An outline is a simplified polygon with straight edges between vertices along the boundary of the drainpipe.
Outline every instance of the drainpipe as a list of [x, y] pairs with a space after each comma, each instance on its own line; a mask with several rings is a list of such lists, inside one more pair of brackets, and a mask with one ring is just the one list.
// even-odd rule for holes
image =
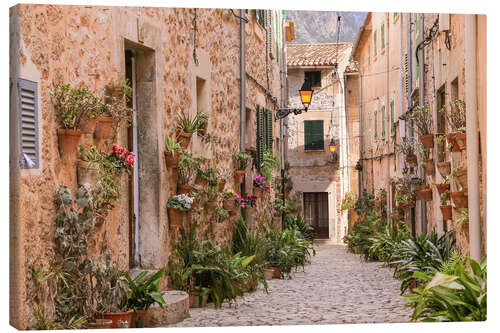
[[[364, 137], [363, 130], [363, 96], [363, 87], [362, 83], [363, 77], [361, 72], [361, 68], [359, 68], [359, 117], [360, 121], [359, 130], [359, 160], [362, 161], [363, 159], [363, 143], [364, 145], [363, 138]], [[358, 198], [362, 194], [364, 189], [363, 178], [363, 167], [362, 170], [358, 172]], [[363, 164], [361, 161], [361, 167]]]
[[[389, 13], [386, 13], [387, 38], [386, 39], [387, 43], [386, 48], [387, 55], [386, 60], [386, 70], [387, 80], [386, 78], [387, 91], [385, 101], [385, 117], [390, 119], [390, 100], [389, 77], [391, 72], [390, 70], [390, 30]], [[387, 155], [386, 164], [386, 184], [385, 184], [387, 196], [385, 197], [390, 199], [390, 165], [391, 157]], [[391, 210], [391, 205], [386, 202], [386, 217], [389, 218]], [[389, 131], [386, 132], [388, 143], [390, 142], [392, 124], [390, 124]], [[386, 153], [390, 153], [388, 152], [389, 143], [386, 147]], [[386, 122], [384, 118], [383, 123], [385, 126]]]
[[[240, 81], [240, 151], [244, 153], [246, 142], [245, 144], [246, 112], [245, 104], [246, 90], [246, 69], [245, 67], [246, 63], [245, 24], [245, 20], [240, 19]], [[240, 8], [240, 17], [245, 17], [245, 10]]]
[[469, 214], [470, 257], [478, 262], [481, 258], [481, 238], [480, 215], [479, 174], [478, 165], [479, 155], [478, 148], [479, 144], [478, 135], [478, 124], [477, 111], [476, 62], [477, 16], [470, 14], [465, 16], [465, 76], [466, 108], [467, 157], [468, 200]]
[[[420, 71], [419, 80], [419, 102], [420, 106], [423, 106], [425, 102], [424, 97], [424, 91], [425, 93], [424, 84], [425, 84], [424, 75], [425, 60], [424, 53], [424, 46], [419, 51], [419, 60], [420, 62], [419, 67]], [[426, 234], [427, 230], [427, 204], [425, 200], [421, 199], [420, 201], [421, 221], [421, 232]], [[420, 31], [420, 36], [424, 39], [424, 34], [425, 14], [419, 14], [421, 18]], [[425, 179], [425, 171], [423, 167], [420, 167], [420, 173]]]

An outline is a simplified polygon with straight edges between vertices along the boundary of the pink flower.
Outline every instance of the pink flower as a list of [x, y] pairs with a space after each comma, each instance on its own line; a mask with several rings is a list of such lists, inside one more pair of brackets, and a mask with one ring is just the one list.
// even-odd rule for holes
[[118, 151], [118, 147], [119, 148], [115, 143], [112, 147], [112, 151], [114, 152]]

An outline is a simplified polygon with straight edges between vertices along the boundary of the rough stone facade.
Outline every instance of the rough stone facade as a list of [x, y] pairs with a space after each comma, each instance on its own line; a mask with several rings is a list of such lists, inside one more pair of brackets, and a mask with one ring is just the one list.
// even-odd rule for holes
[[[351, 51], [351, 45], [338, 44], [342, 46], [339, 53], [338, 72], [334, 75], [334, 66], [290, 66], [292, 60], [288, 57], [288, 107], [293, 108], [303, 108], [298, 91], [303, 83], [306, 71], [321, 71], [321, 87], [314, 88], [312, 101], [307, 112], [298, 115], [290, 114], [287, 118], [286, 132], [287, 136], [287, 150], [286, 154], [289, 165], [289, 174], [293, 182], [292, 195], [295, 195], [297, 204], [303, 215], [307, 215], [304, 211], [304, 193], [311, 193], [326, 192], [328, 197], [328, 239], [335, 243], [341, 243], [343, 237], [347, 231], [347, 217], [340, 214], [340, 207], [342, 199], [349, 186], [343, 165], [347, 163], [345, 146], [346, 140], [345, 123], [344, 81], [337, 79], [343, 77], [344, 70], [348, 62], [348, 56]], [[311, 151], [305, 149], [305, 135], [304, 122], [310, 120], [323, 120], [324, 149]], [[329, 149], [329, 142], [333, 138], [337, 146], [336, 155], [334, 159]], [[313, 50], [311, 54], [307, 54], [303, 56], [305, 62], [315, 62]], [[332, 64], [336, 59], [336, 44], [330, 44], [332, 57]], [[311, 44], [312, 51], [316, 46], [322, 44]]]
[[[360, 129], [361, 133], [358, 147], [350, 147], [355, 150], [359, 150], [362, 171], [358, 173], [359, 186], [358, 194], [363, 190], [374, 193], [380, 188], [386, 188], [388, 195], [388, 213], [394, 204], [389, 180], [393, 177], [401, 177], [405, 168], [404, 157], [395, 151], [395, 144], [400, 142], [401, 138], [406, 136], [418, 138], [418, 134], [410, 121], [405, 121], [404, 117], [409, 110], [410, 102], [415, 105], [429, 104], [433, 115], [434, 133], [440, 107], [439, 94], [445, 96], [445, 105], [457, 99], [466, 100], [468, 93], [477, 95], [479, 130], [481, 148], [480, 163], [480, 190], [482, 246], [485, 250], [486, 230], [485, 200], [486, 196], [486, 126], [486, 96], [483, 89], [486, 83], [485, 16], [477, 14], [477, 92], [469, 92], [465, 91], [465, 15], [458, 14], [440, 15], [441, 24], [437, 34], [421, 53], [418, 67], [415, 51], [418, 44], [428, 35], [438, 16], [437, 14], [378, 13], [369, 13], [357, 37], [352, 56], [353, 75], [348, 76], [348, 90], [356, 91], [357, 98], [348, 98], [348, 108], [351, 112], [355, 110], [359, 112]], [[417, 174], [421, 177], [425, 177], [433, 192], [433, 201], [417, 200], [416, 208], [406, 211], [406, 222], [417, 234], [434, 230], [440, 234], [445, 230], [455, 230], [459, 248], [465, 253], [469, 250], [469, 240], [466, 232], [459, 230], [452, 221], [444, 222], [441, 215], [439, 194], [433, 184], [441, 183], [442, 178], [437, 169], [434, 175], [426, 175], [420, 167]], [[464, 152], [446, 152], [446, 160], [452, 161], [452, 168], [460, 162], [465, 163], [468, 154]], [[443, 29], [442, 22], [449, 22], [449, 50], [447, 46], [446, 33]], [[357, 117], [350, 118], [348, 127], [353, 128], [357, 126]], [[436, 149], [432, 149], [430, 156], [435, 162], [438, 158]], [[394, 116], [392, 120], [389, 101], [394, 101]], [[385, 47], [381, 48], [381, 35], [384, 31]], [[385, 104], [385, 120], [382, 116], [381, 108]], [[453, 218], [457, 216], [458, 211], [454, 209]], [[385, 137], [381, 135], [385, 126]]]
[[[193, 115], [201, 105], [211, 116], [206, 132], [220, 139], [217, 145], [207, 145], [194, 135], [188, 150], [192, 155], [216, 159], [217, 165], [227, 177], [226, 188], [235, 188], [232, 152], [240, 150], [240, 20], [227, 9], [203, 9], [36, 5], [18, 5], [10, 9], [10, 57], [11, 99], [16, 102], [18, 78], [37, 83], [38, 97], [40, 167], [36, 169], [20, 169], [18, 116], [15, 105], [11, 110], [10, 183], [11, 195], [10, 214], [11, 236], [11, 302], [10, 323], [20, 329], [30, 326], [30, 270], [33, 265], [45, 266], [53, 255], [54, 211], [53, 194], [60, 184], [64, 184], [76, 191], [76, 160], [62, 160], [59, 155], [57, 133], [58, 124], [49, 93], [60, 84], [85, 85], [102, 97], [106, 83], [125, 76], [125, 49], [136, 53], [137, 107], [139, 194], [139, 262], [132, 261], [129, 191], [131, 181], [126, 177], [121, 178], [122, 193], [115, 207], [102, 226], [95, 230], [94, 254], [102, 251], [104, 240], [120, 268], [126, 270], [134, 266], [151, 269], [167, 266], [168, 258], [178, 234], [169, 225], [166, 206], [167, 198], [176, 193], [176, 172], [166, 168], [163, 155], [165, 137], [175, 133], [175, 116], [179, 108]], [[258, 24], [253, 11], [249, 11], [246, 27], [246, 73], [247, 143], [255, 143], [256, 104], [276, 109], [269, 95], [280, 101], [280, 69], [282, 41], [281, 12], [271, 12], [279, 32], [270, 35], [279, 48], [272, 58], [268, 53], [266, 30]], [[208, 214], [202, 210], [192, 215], [200, 224], [199, 235], [205, 238], [214, 227]], [[217, 241], [223, 244], [230, 244], [233, 218], [218, 226]], [[93, 144], [104, 150], [110, 142], [101, 142], [91, 136], [82, 136], [82, 143]], [[128, 130], [122, 127], [115, 143], [128, 147]], [[262, 201], [251, 215], [257, 215], [268, 209], [271, 199]], [[256, 171], [248, 168], [245, 187], [251, 193], [251, 180]], [[205, 91], [198, 95], [197, 82], [203, 82]], [[276, 123], [273, 133], [278, 139], [279, 129]], [[275, 149], [280, 149], [279, 140], [275, 140]]]

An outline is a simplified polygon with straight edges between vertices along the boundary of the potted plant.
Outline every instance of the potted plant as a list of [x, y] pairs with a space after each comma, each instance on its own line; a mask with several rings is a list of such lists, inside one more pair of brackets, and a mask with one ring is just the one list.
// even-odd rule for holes
[[199, 160], [188, 153], [185, 153], [180, 155], [177, 168], [179, 177], [178, 180], [178, 194], [182, 194], [182, 193], [186, 194], [190, 192], [192, 188], [192, 184], [194, 181], [197, 174], [198, 169], [199, 165]]
[[80, 154], [81, 158], [78, 160], [77, 167], [77, 178], [79, 187], [85, 185], [83, 184], [88, 184], [93, 186], [97, 180], [98, 175], [98, 171], [96, 165], [91, 161], [101, 160], [102, 156], [100, 151], [94, 146], [87, 148], [83, 146], [80, 146]]
[[458, 191], [451, 192], [451, 197], [454, 204], [455, 208], [459, 209], [460, 208], [468, 208], [468, 195], [466, 191], [462, 190]]
[[454, 222], [458, 229], [463, 231], [468, 241], [469, 237], [469, 212], [467, 208], [461, 208], [460, 210], [459, 208], [459, 213], [454, 221]]
[[417, 197], [426, 201], [432, 201], [432, 191], [429, 185], [425, 184], [424, 185], [420, 185], [416, 190]]
[[440, 208], [442, 215], [444, 221], [453, 219], [452, 218], [452, 209], [451, 205], [448, 204], [449, 196], [449, 190], [447, 190], [440, 195], [440, 204], [441, 202]]
[[167, 206], [169, 218], [169, 225], [172, 227], [178, 227], [182, 225], [182, 221], [186, 211], [192, 208], [193, 201], [193, 197], [186, 194], [175, 195], [170, 197], [167, 202]]
[[175, 138], [173, 138], [169, 136], [167, 136], [165, 142], [165, 148], [164, 155], [167, 168], [177, 168], [180, 153], [182, 150], [180, 145]]
[[241, 152], [237, 151], [233, 153], [233, 158], [235, 165], [236, 170], [235, 173], [235, 180], [236, 184], [241, 184], [245, 175], [245, 170], [252, 158], [251, 155]]
[[224, 227], [224, 222], [228, 219], [230, 215], [230, 211], [227, 210], [220, 207], [216, 207], [213, 213], [213, 217], [215, 222], [212, 226], [213, 227], [213, 231], [215, 234], [219, 234], [220, 232]]
[[284, 197], [287, 198], [289, 197], [289, 194], [293, 188], [293, 182], [291, 178], [292, 177], [285, 176], [284, 183]]
[[218, 187], [216, 186], [210, 186], [209, 184], [207, 192], [207, 200], [205, 204], [205, 208], [210, 212], [214, 211], [217, 205], [217, 200], [219, 196]]
[[238, 205], [235, 198], [236, 198], [236, 194], [234, 190], [232, 189], [227, 189], [223, 194], [223, 207], [225, 210], [232, 211], [237, 209]]
[[203, 136], [206, 134], [206, 130], [210, 116], [208, 113], [200, 110], [198, 110], [196, 115], [195, 120], [197, 127], [197, 131], [199, 135]]
[[159, 291], [159, 281], [165, 274], [165, 268], [162, 268], [149, 276], [147, 271], [142, 272], [134, 278], [131, 278], [127, 273], [127, 278], [131, 291], [131, 295], [128, 301], [128, 307], [134, 310], [134, 317], [133, 319], [134, 327], [139, 328], [148, 327], [148, 319], [147, 312], [151, 305], [156, 304], [163, 308], [166, 302], [163, 297], [163, 293]]
[[198, 128], [198, 123], [196, 117], [192, 117], [187, 114], [182, 110], [177, 114], [177, 126], [178, 134], [177, 136], [181, 146], [184, 150], [187, 148], [190, 142], [193, 133], [197, 132]]
[[[456, 152], [460, 151], [460, 145], [465, 149], [466, 133], [465, 135], [466, 125], [466, 105], [464, 101], [460, 100], [455, 100], [450, 103], [448, 107], [445, 106], [439, 111], [446, 116], [447, 121], [451, 128], [452, 132], [448, 133], [447, 136], [448, 144], [452, 146], [452, 151]], [[457, 136], [461, 142], [460, 144], [457, 141]]]
[[401, 153], [405, 155], [405, 161], [411, 166], [416, 166], [417, 162], [417, 157], [415, 153], [415, 147], [414, 140], [409, 138], [403, 137], [401, 143], [402, 144], [396, 144], [396, 150]]
[[254, 195], [260, 198], [264, 192], [269, 190], [270, 187], [269, 186], [263, 176], [259, 175], [258, 175], [254, 177], [253, 182], [253, 187]]
[[109, 139], [116, 135], [116, 132], [120, 123], [125, 120], [128, 127], [133, 123], [133, 109], [128, 106], [128, 100], [132, 95], [132, 88], [128, 79], [121, 78], [117, 81], [111, 82], [106, 86], [105, 93], [105, 99], [106, 103], [103, 107], [101, 115], [98, 119], [95, 134], [96, 139]]
[[424, 148], [429, 149], [434, 148], [434, 137], [432, 133], [432, 127], [433, 123], [432, 114], [430, 111], [430, 106], [427, 104], [423, 106], [416, 106], [411, 113], [409, 119], [413, 120], [419, 134], [419, 138]]
[[[59, 86], [51, 92], [52, 101], [59, 121], [62, 127], [57, 130], [59, 146], [61, 156], [67, 156], [71, 154], [76, 154], [78, 145], [82, 132], [80, 129], [82, 123], [95, 116], [99, 109], [99, 100], [84, 86], [77, 88], [71, 88], [71, 85], [68, 84]], [[87, 123], [84, 130], [89, 130]]]
[[92, 290], [92, 294], [94, 302], [97, 306], [97, 317], [100, 319], [108, 319], [112, 321], [111, 328], [119, 328], [132, 327], [132, 323], [133, 310], [129, 309], [128, 305], [128, 301], [131, 295], [131, 291], [126, 277], [126, 273], [118, 270], [111, 260], [111, 253], [106, 253], [108, 254], [92, 259], [90, 275], [91, 281], [95, 281]]
[[[217, 182], [217, 180], [215, 174], [215, 170], [212, 168], [203, 169], [200, 165], [197, 171], [197, 176], [195, 182], [195, 183], [202, 186], [206, 186], [210, 180]], [[218, 185], [217, 188], [218, 190]]]
[[435, 186], [438, 191], [438, 192], [440, 195], [446, 191], [449, 191], [450, 189], [450, 184], [448, 182], [448, 178], [445, 178], [441, 184], [435, 184]]
[[[446, 143], [446, 138], [444, 135], [440, 135], [437, 137], [438, 149], [438, 158], [437, 167], [439, 172], [443, 178], [445, 178], [450, 174], [451, 170], [451, 164], [449, 161], [445, 161], [445, 159], [446, 155], [444, 150]], [[451, 148], [451, 145], [447, 147]]]
[[451, 177], [457, 181], [464, 190], [467, 190], [468, 186], [467, 177], [467, 169], [462, 166], [464, 165], [460, 164], [453, 169], [451, 173]]

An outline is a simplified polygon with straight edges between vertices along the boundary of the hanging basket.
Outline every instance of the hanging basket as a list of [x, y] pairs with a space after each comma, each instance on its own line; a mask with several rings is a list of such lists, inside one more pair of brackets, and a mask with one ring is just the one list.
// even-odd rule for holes
[[166, 165], [167, 168], [177, 168], [179, 158], [180, 154], [179, 152], [174, 152], [174, 154], [173, 154], [170, 152], [165, 151], [164, 154]]
[[188, 146], [191, 140], [192, 134], [192, 133], [183, 132], [183, 131], [178, 134], [178, 141], [182, 149], [187, 149]]
[[223, 191], [226, 183], [226, 180], [225, 179], [221, 179], [219, 183], [218, 184], [218, 191], [221, 192]]
[[467, 174], [467, 169], [461, 169], [455, 173], [456, 178], [463, 188], [465, 191], [468, 187]]
[[60, 128], [57, 130], [58, 136], [59, 148], [61, 157], [68, 156], [76, 155], [77, 149], [82, 132], [79, 130], [64, 129]]
[[465, 191], [461, 190], [463, 191], [459, 191], [451, 192], [451, 197], [454, 204], [455, 208], [468, 208], [468, 197]]
[[434, 146], [434, 135], [432, 134], [429, 134], [425, 135], [420, 135], [419, 138], [421, 142], [423, 147], [427, 149], [432, 149]]
[[461, 132], [457, 134], [455, 138], [455, 141], [460, 151], [466, 150], [466, 133], [461, 133]]
[[97, 118], [92, 119], [88, 119], [88, 117], [85, 117], [81, 120], [80, 125], [80, 130], [85, 134], [94, 134], [97, 124]]
[[92, 168], [89, 168], [89, 163], [85, 161], [79, 160], [77, 166], [77, 174], [78, 184], [79, 186], [83, 186], [85, 184], [94, 185], [96, 181], [97, 173], [96, 169]]
[[443, 220], [451, 220], [452, 218], [452, 206], [450, 205], [443, 205], [439, 207], [441, 208], [440, 209], [442, 214]]
[[448, 162], [438, 162], [437, 165], [438, 170], [442, 177], [445, 178], [450, 174], [451, 170], [451, 164], [448, 160]]
[[112, 117], [106, 117], [100, 116], [98, 119], [94, 135], [96, 139], [109, 139], [112, 137], [113, 133], [113, 126], [114, 122]]
[[245, 175], [245, 170], [236, 170], [235, 173], [235, 183], [237, 184], [241, 184], [243, 182]]
[[417, 156], [415, 155], [407, 155], [405, 158], [406, 163], [410, 165], [411, 166], [415, 166], [417, 163]]

